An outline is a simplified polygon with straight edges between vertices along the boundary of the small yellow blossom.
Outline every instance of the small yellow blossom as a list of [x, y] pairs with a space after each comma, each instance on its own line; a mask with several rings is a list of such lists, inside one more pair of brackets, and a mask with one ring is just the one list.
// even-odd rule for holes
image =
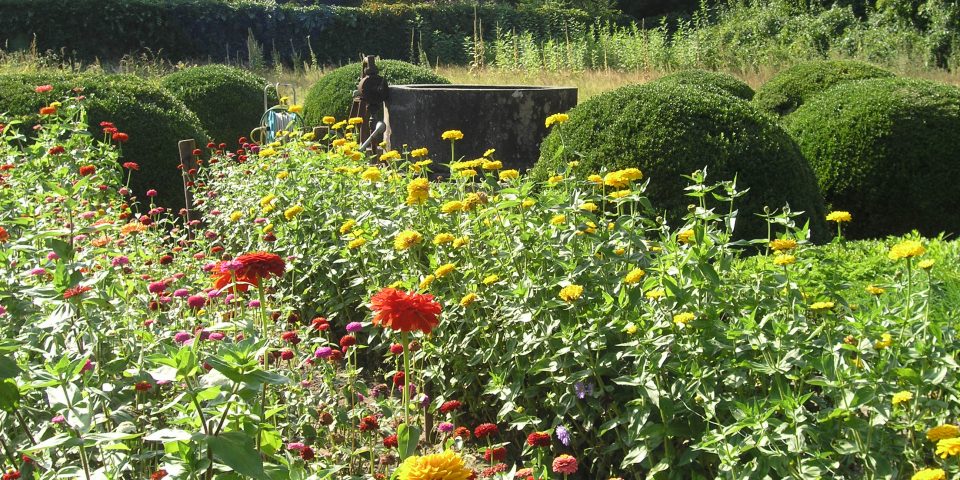
[[322, 119], [322, 123], [325, 125], [333, 125], [336, 121], [335, 117], [331, 116], [324, 116]]
[[673, 322], [678, 325], [685, 325], [693, 321], [695, 318], [694, 314], [689, 312], [682, 312], [673, 316]]
[[956, 456], [960, 455], [960, 438], [950, 438], [946, 439], [942, 439], [937, 442], [936, 451], [936, 455], [939, 455], [943, 460], [950, 456]]
[[773, 263], [778, 266], [786, 266], [794, 264], [798, 258], [796, 256], [787, 254], [780, 254], [775, 256]]
[[288, 109], [289, 112], [298, 114], [302, 114], [303, 110], [303, 106], [301, 105], [294, 104], [289, 106]]
[[484, 161], [481, 165], [482, 170], [494, 171], [502, 169], [503, 165], [501, 161]]
[[881, 294], [885, 293], [885, 289], [883, 288], [872, 285], [868, 285], [865, 289], [867, 293], [868, 293], [875, 296], [883, 295]]
[[666, 297], [666, 292], [662, 289], [653, 289], [645, 293], [645, 298], [652, 300], [656, 300]]
[[463, 133], [459, 130], [449, 130], [442, 133], [441, 140], [452, 140], [454, 141], [463, 139], [464, 137]]
[[425, 277], [420, 283], [418, 287], [419, 290], [424, 290], [428, 289], [431, 284], [435, 281], [437, 277], [435, 275], [431, 274]]
[[537, 201], [532, 199], [529, 198], [525, 199], [521, 202], [521, 207], [524, 208], [529, 208], [535, 205]]
[[462, 307], [467, 307], [474, 303], [479, 297], [474, 293], [469, 293], [462, 298], [459, 303]]
[[562, 113], [558, 113], [548, 116], [545, 120], [545, 125], [548, 129], [555, 124], [560, 124], [564, 123], [569, 120], [569, 115]]
[[457, 170], [456, 175], [460, 178], [471, 178], [477, 175], [477, 171], [473, 169], [462, 169], [458, 171]]
[[557, 214], [552, 217], [550, 221], [551, 225], [559, 225], [563, 224], [566, 220], [566, 216], [562, 214]]
[[454, 240], [453, 245], [454, 248], [460, 248], [466, 246], [470, 243], [469, 238], [465, 236], [461, 236]]
[[687, 244], [692, 243], [694, 239], [695, 233], [692, 229], [687, 229], [682, 231], [677, 234], [677, 239], [680, 243]]
[[519, 178], [519, 171], [514, 169], [510, 169], [506, 170], [501, 170], [498, 175], [499, 180], [504, 181], [515, 179]]
[[911, 480], [946, 480], [946, 474], [944, 470], [939, 468], [925, 468], [918, 471], [911, 477]]
[[798, 245], [796, 241], [792, 239], [776, 239], [771, 241], [769, 245], [772, 250], [776, 252], [787, 252], [797, 248]]
[[908, 391], [901, 391], [894, 394], [892, 398], [892, 404], [895, 406], [912, 400], [914, 396], [912, 392]]
[[369, 167], [365, 169], [361, 175], [361, 179], [372, 182], [377, 182], [382, 179], [382, 175], [379, 169], [375, 167]]
[[916, 265], [920, 268], [920, 269], [929, 271], [934, 266], [935, 262], [934, 260], [930, 259], [926, 259], [921, 261]]
[[923, 255], [926, 251], [921, 242], [914, 240], [907, 240], [894, 245], [888, 253], [888, 257], [893, 260], [898, 260], [900, 259], [917, 257]]
[[400, 153], [394, 149], [383, 154], [379, 156], [380, 161], [386, 162], [392, 160], [400, 159], [401, 157]]
[[564, 177], [561, 175], [552, 175], [547, 181], [547, 182], [550, 186], [554, 186], [558, 184], [564, 180]]
[[591, 202], [586, 202], [580, 205], [580, 209], [584, 211], [593, 212], [597, 211], [599, 208], [595, 203]]
[[633, 194], [632, 190], [626, 189], [622, 189], [624, 190], [619, 190], [609, 193], [609, 197], [613, 199], [621, 199], [625, 197], [629, 196]]
[[491, 157], [495, 152], [497, 150], [493, 149], [487, 149], [482, 156], [486, 158], [491, 158]]
[[339, 230], [340, 234], [344, 235], [350, 232], [356, 225], [357, 221], [353, 219], [349, 219], [342, 224]]
[[282, 171], [277, 174], [276, 178], [280, 180], [284, 180], [284, 179], [288, 178], [289, 174], [287, 171]]
[[587, 177], [587, 180], [592, 183], [599, 185], [603, 185], [603, 177], [597, 174], [592, 174]]
[[816, 302], [812, 304], [809, 308], [816, 312], [822, 311], [831, 310], [835, 307], [835, 303], [831, 301], [825, 301], [821, 302]]
[[643, 276], [645, 276], [645, 271], [639, 268], [633, 268], [624, 278], [624, 283], [632, 285], [639, 283]]
[[562, 288], [558, 294], [561, 299], [569, 303], [574, 302], [582, 296], [584, 289], [582, 286], [576, 284], [572, 284]]
[[892, 344], [892, 335], [889, 333], [884, 333], [881, 335], [881, 339], [875, 342], [875, 348], [878, 350], [889, 348]]
[[845, 222], [851, 222], [852, 218], [851, 214], [847, 211], [832, 211], [826, 216], [826, 220], [828, 221], [840, 223]]
[[233, 211], [229, 217], [229, 219], [233, 222], [237, 222], [243, 218], [243, 216], [242, 212], [238, 211]]
[[348, 119], [348, 121], [347, 121], [349, 125], [358, 125], [363, 123], [363, 118], [359, 117], [353, 117]]
[[498, 282], [500, 278], [497, 274], [490, 274], [483, 279], [482, 282], [485, 285], [491, 285]]
[[446, 233], [439, 233], [434, 237], [432, 241], [434, 245], [441, 245], [452, 242], [456, 239], [452, 234]]
[[926, 432], [926, 436], [929, 441], [936, 442], [943, 439], [954, 438], [960, 436], [960, 427], [952, 424], [944, 424], [930, 429]]
[[404, 230], [397, 235], [394, 240], [394, 248], [399, 251], [407, 250], [421, 243], [423, 238], [420, 233], [412, 230]]
[[429, 151], [426, 147], [422, 148], [415, 149], [410, 152], [410, 156], [413, 158], [417, 158], [424, 157], [428, 155]]
[[367, 240], [363, 238], [356, 238], [348, 243], [348, 248], [351, 249], [355, 249], [360, 247], [367, 243]]
[[633, 335], [637, 333], [638, 329], [638, 328], [635, 324], [631, 323], [624, 328], [624, 332], [628, 334], [629, 335]]
[[441, 207], [441, 212], [445, 214], [450, 214], [462, 211], [464, 210], [464, 204], [460, 201], [454, 200], [444, 203]]
[[429, 197], [430, 183], [426, 178], [416, 178], [407, 185], [408, 196], [406, 202], [407, 205], [419, 205], [425, 203]]
[[299, 205], [295, 205], [290, 207], [284, 211], [284, 217], [289, 221], [304, 211], [304, 207]]
[[435, 270], [434, 274], [436, 278], [442, 278], [454, 271], [456, 267], [453, 263], [448, 263], [443, 265], [442, 265]]

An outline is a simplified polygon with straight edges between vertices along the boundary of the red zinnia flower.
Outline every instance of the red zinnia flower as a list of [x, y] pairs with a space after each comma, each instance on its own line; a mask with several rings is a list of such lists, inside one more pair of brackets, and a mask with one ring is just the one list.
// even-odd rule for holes
[[498, 434], [498, 428], [495, 424], [489, 423], [485, 423], [476, 427], [474, 431], [475, 438], [481, 439], [486, 437], [492, 435]]
[[445, 414], [459, 409], [462, 405], [461, 401], [455, 400], [451, 400], [443, 403], [439, 408], [439, 413]]
[[311, 322], [312, 327], [316, 330], [323, 331], [329, 328], [329, 323], [326, 318], [322, 317], [315, 317]]
[[398, 447], [398, 439], [397, 435], [393, 434], [388, 436], [384, 438], [383, 443], [384, 447], [391, 448], [391, 447], [395, 448]]
[[[259, 286], [262, 279], [272, 276], [281, 277], [285, 270], [285, 261], [278, 255], [265, 252], [254, 252], [241, 255], [234, 260], [242, 265], [235, 272], [238, 290], [246, 291], [250, 285]], [[216, 278], [214, 284], [215, 288], [222, 289], [233, 280], [230, 271], [221, 271], [219, 266], [214, 268]]]
[[507, 451], [505, 447], [498, 447], [496, 448], [486, 448], [484, 455], [484, 460], [488, 462], [499, 461], [505, 460]]
[[91, 290], [92, 288], [88, 286], [75, 286], [77, 287], [70, 288], [63, 292], [63, 299], [68, 299], [77, 296], [81, 295], [86, 292]]
[[393, 343], [390, 348], [390, 352], [395, 355], [399, 355], [402, 354], [404, 349], [402, 344], [397, 343]]
[[399, 387], [405, 385], [405, 372], [401, 371], [399, 371], [394, 374], [393, 378], [393, 382], [394, 386]]
[[357, 341], [355, 337], [351, 335], [346, 335], [341, 338], [339, 343], [341, 347], [341, 349], [345, 350], [351, 346], [356, 345]]
[[567, 454], [563, 454], [553, 460], [552, 467], [553, 472], [568, 475], [575, 473], [578, 468], [578, 464], [576, 458]]
[[471, 438], [471, 431], [466, 427], [462, 426], [458, 427], [454, 430], [454, 437], [460, 437], [465, 440]]
[[293, 359], [295, 355], [292, 349], [285, 349], [283, 350], [282, 350], [280, 355], [281, 359], [285, 360], [289, 360]]
[[99, 126], [102, 128], [113, 128], [115, 127], [114, 123], [107, 121], [103, 121], [99, 123]]
[[361, 419], [359, 427], [360, 431], [364, 432], [379, 429], [379, 423], [376, 417], [372, 415], [368, 415]]
[[58, 108], [50, 106], [46, 106], [48, 107], [43, 107], [39, 110], [39, 114], [42, 115], [51, 115], [56, 113]]
[[507, 469], [507, 465], [503, 463], [500, 463], [493, 466], [488, 467], [483, 469], [481, 473], [481, 477], [491, 477], [499, 473], [505, 472]]
[[52, 91], [54, 87], [52, 85], [47, 84], [45, 85], [36, 86], [35, 88], [35, 92], [38, 93], [44, 93]]
[[137, 392], [143, 392], [148, 391], [152, 388], [152, 384], [150, 382], [144, 381], [140, 381], [135, 384], [134, 387]]
[[371, 308], [375, 313], [373, 324], [404, 332], [417, 331], [428, 333], [439, 324], [438, 316], [441, 312], [441, 307], [431, 294], [420, 294], [413, 292], [407, 292], [391, 288], [384, 288], [371, 298]]
[[0, 243], [4, 243], [8, 241], [10, 237], [9, 233], [8, 232], [4, 227], [0, 227]]
[[54, 155], [61, 154], [65, 152], [65, 147], [61, 146], [57, 146], [51, 147], [48, 151], [49, 156], [50, 155]]
[[138, 164], [134, 162], [125, 162], [121, 165], [125, 168], [129, 170], [134, 170], [139, 171], [140, 168]]
[[298, 335], [296, 331], [286, 331], [281, 334], [281, 339], [286, 342], [291, 343], [295, 345], [301, 342], [301, 340]]
[[332, 350], [330, 355], [328, 359], [329, 361], [334, 363], [338, 362], [343, 359], [345, 353], [340, 350]]
[[315, 457], [315, 453], [311, 447], [307, 446], [300, 450], [300, 457], [305, 461], [312, 461]]
[[550, 434], [543, 432], [534, 432], [529, 434], [527, 438], [527, 442], [530, 446], [535, 447], [549, 447], [551, 443], [551, 438]]
[[112, 134], [112, 140], [116, 141], [120, 143], [124, 143], [128, 141], [130, 136], [126, 133], [121, 132], [117, 132]]
[[153, 480], [159, 480], [167, 476], [168, 472], [164, 469], [160, 469], [152, 473], [150, 479]]
[[82, 176], [89, 176], [95, 174], [97, 168], [93, 165], [84, 165], [79, 168], [79, 174]]

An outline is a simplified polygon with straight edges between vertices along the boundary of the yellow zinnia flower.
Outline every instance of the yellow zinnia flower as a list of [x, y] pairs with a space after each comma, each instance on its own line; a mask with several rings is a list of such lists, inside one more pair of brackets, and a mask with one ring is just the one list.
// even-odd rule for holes
[[687, 312], [682, 312], [673, 316], [673, 322], [678, 325], [685, 325], [693, 321], [695, 318], [694, 314]]
[[556, 113], [558, 114], [553, 114], [549, 116], [545, 119], [545, 126], [548, 128], [555, 124], [560, 124], [564, 123], [569, 120], [569, 115], [562, 113]]
[[571, 303], [575, 301], [581, 297], [584, 290], [582, 286], [576, 284], [572, 284], [562, 288], [558, 294], [561, 299], [569, 303]]
[[551, 225], [559, 225], [563, 224], [566, 220], [566, 216], [562, 214], [557, 214], [552, 217], [550, 221]]
[[463, 297], [459, 303], [462, 306], [466, 307], [474, 303], [478, 298], [478, 296], [474, 293], [469, 293]]
[[452, 234], [446, 233], [440, 233], [435, 236], [432, 241], [434, 245], [440, 245], [452, 242], [456, 239]]
[[645, 271], [639, 268], [635, 268], [628, 272], [624, 279], [624, 283], [629, 284], [637, 284], [642, 278], [645, 274]]
[[353, 117], [348, 119], [347, 123], [350, 125], [355, 125], [362, 124], [364, 120], [360, 117]]
[[937, 443], [936, 450], [936, 454], [945, 459], [949, 456], [955, 456], [960, 455], [960, 438], [949, 438], [940, 440]]
[[[892, 398], [892, 403], [894, 406], [910, 401], [914, 396], [912, 392], [906, 391], [901, 391], [894, 394]], [[939, 444], [938, 449], [939, 451]]]
[[494, 171], [502, 169], [503, 165], [501, 161], [491, 161], [487, 160], [489, 161], [484, 161], [481, 165], [482, 170]]
[[335, 123], [336, 121], [335, 117], [331, 116], [324, 116], [322, 119], [322, 123], [326, 125], [331, 125]]
[[911, 478], [911, 480], [946, 480], [946, 474], [944, 470], [939, 468], [924, 468], [914, 474]]
[[490, 274], [483, 279], [482, 282], [485, 285], [491, 285], [498, 282], [500, 277], [496, 274]]
[[665, 290], [661, 289], [655, 289], [648, 291], [645, 295], [646, 298], [652, 300], [657, 300], [662, 298], [666, 296]]
[[407, 186], [408, 197], [406, 201], [407, 205], [419, 205], [425, 202], [429, 198], [430, 182], [425, 178], [417, 178], [410, 182]]
[[284, 179], [288, 178], [289, 174], [287, 171], [282, 171], [278, 173], [276, 178], [280, 180], [284, 180]]
[[587, 177], [587, 180], [592, 183], [599, 185], [603, 185], [603, 177], [600, 177], [602, 176], [596, 174], [592, 174]]
[[351, 249], [355, 249], [360, 247], [367, 243], [367, 240], [363, 238], [356, 238], [348, 243], [348, 248]]
[[410, 152], [410, 156], [413, 158], [425, 157], [424, 156], [428, 155], [429, 151], [426, 147], [422, 148], [415, 149]]
[[303, 111], [303, 107], [304, 106], [295, 104], [289, 106], [288, 109], [289, 112], [294, 113], [301, 114]]
[[677, 234], [677, 239], [680, 243], [685, 244], [689, 244], [693, 242], [695, 233], [692, 229], [688, 229], [682, 231]]
[[889, 333], [884, 333], [881, 335], [881, 339], [875, 342], [875, 349], [880, 350], [890, 347], [892, 344], [892, 335]]
[[835, 303], [831, 301], [825, 301], [823, 302], [816, 302], [812, 304], [809, 308], [814, 311], [822, 311], [834, 309]]
[[826, 220], [828, 221], [840, 223], [843, 222], [848, 222], [852, 221], [852, 215], [847, 211], [832, 211], [826, 216]]
[[907, 258], [911, 258], [923, 255], [926, 251], [921, 242], [914, 240], [907, 240], [894, 245], [888, 253], [888, 257], [893, 260], [897, 260]]
[[340, 227], [339, 231], [341, 235], [345, 235], [351, 231], [357, 223], [357, 221], [353, 219], [349, 219]]
[[547, 182], [550, 186], [554, 186], [563, 181], [564, 177], [561, 175], [555, 175], [550, 177], [547, 181]]
[[304, 211], [304, 207], [298, 205], [294, 205], [284, 211], [284, 217], [289, 221]]
[[936, 442], [943, 439], [954, 438], [960, 436], [960, 427], [950, 424], [944, 424], [930, 429], [926, 432], [926, 436], [929, 441]]
[[633, 193], [632, 190], [626, 189], [622, 189], [624, 190], [619, 190], [609, 193], [609, 197], [613, 199], [620, 199], [629, 196]]
[[451, 450], [447, 450], [442, 453], [407, 457], [395, 472], [399, 480], [467, 480], [472, 475], [472, 471], [466, 467], [461, 456]]
[[780, 252], [789, 251], [797, 248], [798, 245], [796, 241], [792, 239], [776, 239], [771, 241], [769, 245], [771, 249], [776, 252]]
[[375, 167], [369, 167], [365, 169], [361, 175], [361, 179], [372, 182], [377, 182], [382, 179], [382, 175], [379, 169]]
[[464, 137], [463, 133], [459, 130], [450, 130], [442, 133], [441, 140], [452, 140], [454, 141], [463, 139]]
[[929, 270], [934, 266], [935, 262], [935, 261], [931, 259], [927, 259], [921, 261], [917, 263], [918, 268], [925, 270]]
[[519, 178], [519, 171], [514, 169], [509, 169], [507, 170], [500, 171], [498, 176], [499, 180], [503, 181], [515, 179]]
[[525, 199], [521, 202], [521, 207], [524, 208], [529, 208], [535, 205], [537, 201], [532, 199], [529, 198]]
[[453, 263], [448, 263], [443, 265], [442, 265], [435, 270], [434, 274], [436, 278], [442, 278], [454, 271], [456, 267]]
[[384, 162], [392, 160], [400, 159], [401, 157], [400, 153], [395, 150], [391, 150], [383, 154], [379, 157], [380, 161], [384, 161]]
[[229, 217], [229, 218], [232, 222], [236, 222], [242, 219], [244, 217], [243, 216], [242, 212], [238, 211], [233, 211]]
[[604, 176], [603, 180], [605, 185], [616, 188], [623, 188], [629, 186], [630, 181], [626, 174], [622, 171], [617, 171], [608, 173]]
[[412, 230], [404, 230], [397, 235], [394, 240], [394, 248], [399, 251], [407, 250], [421, 243], [423, 238], [420, 233]]
[[872, 295], [878, 296], [884, 293], [885, 293], [885, 289], [872, 285], [868, 285], [865, 289], [866, 291]]
[[773, 263], [778, 266], [786, 266], [794, 264], [797, 260], [796, 256], [787, 254], [780, 254], [775, 256]]
[[454, 240], [453, 245], [454, 248], [459, 248], [465, 246], [469, 244], [469, 238], [465, 236], [463, 236]]
[[599, 208], [595, 203], [591, 202], [586, 202], [580, 205], [580, 209], [584, 211], [593, 212], [597, 211]]
[[435, 281], [437, 277], [435, 275], [431, 274], [425, 277], [420, 283], [418, 287], [419, 290], [425, 290]]
[[454, 200], [444, 203], [441, 207], [441, 212], [445, 214], [450, 214], [458, 212], [464, 210], [464, 204], [460, 201]]

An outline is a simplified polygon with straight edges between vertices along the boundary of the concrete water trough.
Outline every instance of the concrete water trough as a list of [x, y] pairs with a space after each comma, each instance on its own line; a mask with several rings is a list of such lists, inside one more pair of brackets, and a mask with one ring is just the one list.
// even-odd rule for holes
[[481, 157], [487, 149], [497, 149], [494, 158], [503, 162], [505, 168], [525, 170], [533, 166], [539, 156], [540, 145], [548, 132], [543, 121], [551, 114], [566, 112], [577, 105], [577, 89], [572, 87], [414, 84], [390, 87], [384, 111], [387, 128], [384, 138], [390, 148], [399, 150], [406, 144], [410, 149], [426, 147], [435, 163], [434, 171], [440, 173], [447, 171], [439, 165], [450, 162], [450, 143], [441, 139], [441, 134], [448, 130], [461, 130], [465, 138], [456, 142], [456, 157], [469, 160]]

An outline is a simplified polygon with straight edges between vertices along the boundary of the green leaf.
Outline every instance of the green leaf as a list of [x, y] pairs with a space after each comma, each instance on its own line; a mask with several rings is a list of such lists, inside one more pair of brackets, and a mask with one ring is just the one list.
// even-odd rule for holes
[[421, 432], [419, 428], [415, 426], [409, 426], [404, 423], [399, 425], [397, 432], [398, 442], [398, 451], [401, 461], [413, 455], [416, 450]]
[[216, 459], [232, 469], [237, 473], [246, 477], [266, 480], [268, 477], [265, 472], [260, 454], [254, 447], [253, 438], [241, 432], [229, 432], [216, 436], [207, 436], [207, 442]]
[[8, 357], [4, 356], [0, 356], [0, 380], [16, 377], [21, 371], [14, 360]]
[[7, 379], [0, 382], [0, 410], [4, 411], [11, 412], [19, 407], [20, 392], [16, 383], [12, 379]]
[[144, 437], [144, 441], [158, 441], [164, 443], [179, 441], [189, 441], [191, 438], [191, 434], [183, 430], [175, 429], [160, 429]]

